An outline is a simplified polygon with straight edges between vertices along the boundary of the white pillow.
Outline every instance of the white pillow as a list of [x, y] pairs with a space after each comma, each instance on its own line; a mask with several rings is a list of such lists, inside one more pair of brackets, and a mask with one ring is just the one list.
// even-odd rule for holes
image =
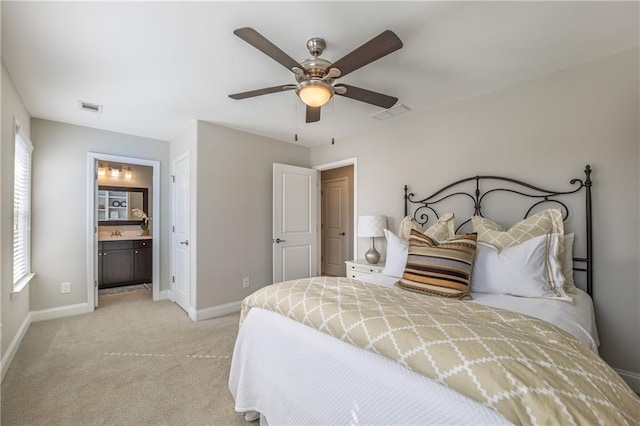
[[570, 293], [574, 293], [576, 288], [574, 279], [573, 262], [573, 247], [575, 235], [573, 232], [569, 234], [565, 234], [564, 239], [564, 252], [563, 269], [563, 273], [565, 277], [565, 283], [564, 287], [566, 292]]
[[387, 242], [387, 249], [385, 266], [382, 273], [389, 276], [400, 278], [402, 277], [406, 264], [408, 253], [408, 249], [409, 245], [408, 242], [402, 239], [386, 228], [384, 231]]
[[[565, 279], [562, 273], [562, 268], [556, 257], [559, 241], [559, 234], [547, 234], [533, 238], [518, 245], [506, 248], [500, 252], [490, 244], [479, 242], [475, 258], [471, 281], [471, 292], [501, 294], [537, 298], [547, 298], [558, 300], [573, 301], [564, 290]], [[553, 282], [549, 282], [547, 276], [553, 276]]]

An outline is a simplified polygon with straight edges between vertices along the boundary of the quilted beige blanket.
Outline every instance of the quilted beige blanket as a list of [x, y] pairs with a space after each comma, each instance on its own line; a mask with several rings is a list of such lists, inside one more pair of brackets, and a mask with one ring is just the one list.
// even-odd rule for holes
[[640, 417], [640, 399], [608, 365], [584, 345], [565, 332], [546, 322], [521, 314], [464, 301], [444, 299], [412, 293], [399, 289], [376, 286], [345, 278], [318, 277], [280, 283], [263, 288], [246, 298], [242, 304], [241, 323], [253, 306], [273, 311], [335, 337], [397, 361], [413, 371], [438, 381], [465, 395], [498, 411], [507, 419], [516, 424], [611, 425], [638, 424]]

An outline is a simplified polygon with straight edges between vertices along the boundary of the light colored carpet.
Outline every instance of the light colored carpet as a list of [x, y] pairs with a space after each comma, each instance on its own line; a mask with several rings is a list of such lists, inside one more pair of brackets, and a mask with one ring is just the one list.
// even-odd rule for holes
[[2, 384], [1, 395], [1, 425], [86, 425], [109, 424], [197, 425], [230, 424], [249, 425], [233, 408], [234, 404], [227, 386], [231, 357], [236, 336], [239, 314], [193, 323], [178, 306], [168, 301], [152, 302], [149, 292], [139, 291], [101, 297], [101, 307], [91, 314], [34, 323], [30, 327]]

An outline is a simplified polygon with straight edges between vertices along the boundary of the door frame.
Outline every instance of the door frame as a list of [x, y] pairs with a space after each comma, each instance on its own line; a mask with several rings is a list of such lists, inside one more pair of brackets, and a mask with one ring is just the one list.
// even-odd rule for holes
[[[353, 191], [352, 195], [353, 199], [353, 224], [353, 228], [351, 231], [353, 235], [353, 249], [354, 257], [358, 258], [357, 242], [358, 244], [357, 233], [357, 226], [358, 208], [357, 197], [358, 189], [357, 156], [332, 162], [318, 165], [312, 167], [320, 172], [347, 166], [353, 166]], [[321, 275], [321, 238], [318, 238], [317, 247], [317, 276]], [[320, 197], [321, 183], [321, 178], [318, 179], [317, 219], [319, 222], [321, 219], [321, 201]]]
[[160, 161], [147, 159], [92, 152], [88, 152], [87, 157], [87, 302], [90, 308], [90, 312], [94, 311], [96, 296], [95, 284], [97, 263], [98, 241], [97, 235], [98, 229], [95, 213], [97, 197], [96, 186], [98, 161], [121, 163], [153, 167], [153, 219], [155, 224], [152, 228], [152, 257], [153, 261], [152, 276], [152, 296], [154, 301], [160, 300], [160, 225], [161, 221], [160, 200]]

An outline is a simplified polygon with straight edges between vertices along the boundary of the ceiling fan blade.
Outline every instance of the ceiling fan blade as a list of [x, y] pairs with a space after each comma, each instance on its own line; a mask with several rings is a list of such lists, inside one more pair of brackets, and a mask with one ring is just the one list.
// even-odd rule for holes
[[245, 92], [237, 93], [229, 95], [230, 98], [237, 100], [274, 93], [289, 90], [295, 89], [296, 85], [278, 85], [280, 86], [275, 86], [267, 88], [259, 89]]
[[248, 27], [235, 29], [234, 34], [262, 52], [282, 65], [290, 71], [295, 67], [301, 69], [305, 69], [299, 63], [255, 30], [255, 29]]
[[306, 109], [306, 123], [310, 123], [319, 121], [320, 119], [321, 107], [313, 107], [307, 106]]
[[396, 104], [398, 100], [398, 98], [386, 95], [380, 93], [357, 87], [344, 84], [337, 84], [333, 87], [344, 87], [347, 91], [343, 93], [336, 91], [336, 94], [356, 100], [378, 106], [386, 109], [390, 108]]
[[342, 77], [360, 68], [385, 56], [403, 47], [403, 43], [395, 33], [388, 29], [354, 50], [331, 65], [331, 68], [336, 68], [340, 70]]

